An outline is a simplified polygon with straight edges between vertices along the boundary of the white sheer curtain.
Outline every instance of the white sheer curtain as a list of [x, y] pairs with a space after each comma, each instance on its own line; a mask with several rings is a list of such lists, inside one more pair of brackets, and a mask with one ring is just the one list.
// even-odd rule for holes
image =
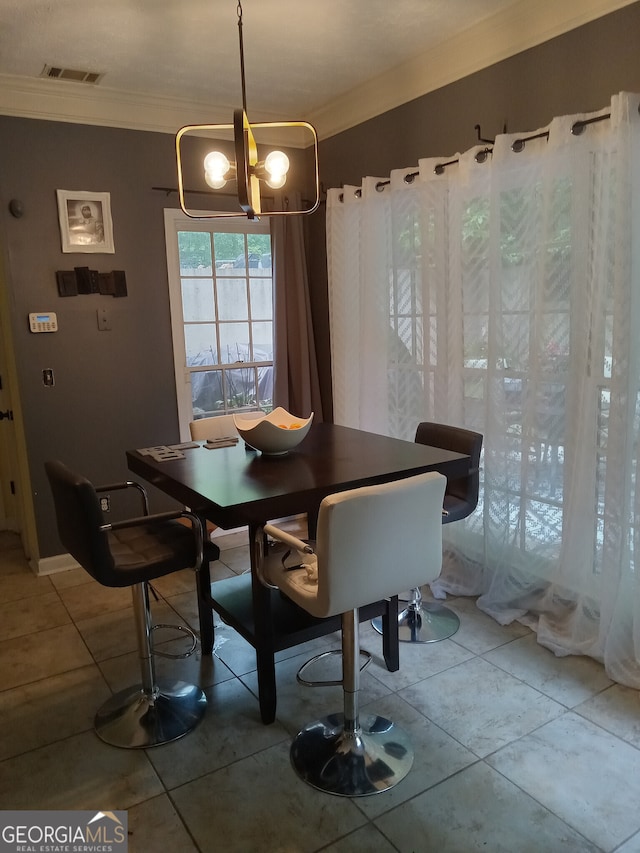
[[640, 581], [635, 560], [640, 530], [640, 496], [636, 485], [640, 422], [640, 96], [621, 93], [600, 113], [560, 117], [539, 132], [498, 136], [491, 153], [479, 147], [460, 155], [421, 161], [418, 168], [394, 171], [389, 179], [365, 178], [361, 186], [329, 191], [327, 233], [335, 422], [412, 440], [419, 421], [431, 420], [474, 428], [484, 434], [481, 502], [469, 520], [444, 527], [446, 542], [443, 576], [433, 585], [434, 593], [478, 595], [478, 606], [505, 624], [517, 618], [533, 626], [540, 642], [558, 654], [586, 654], [603, 661], [611, 679], [640, 688]]

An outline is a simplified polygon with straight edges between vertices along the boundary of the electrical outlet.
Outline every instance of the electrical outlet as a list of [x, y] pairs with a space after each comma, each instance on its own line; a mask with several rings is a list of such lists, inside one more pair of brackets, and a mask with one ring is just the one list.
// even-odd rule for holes
[[103, 512], [110, 512], [110, 496], [107, 495], [100, 498], [100, 507]]
[[109, 310], [105, 307], [97, 309], [97, 319], [98, 329], [102, 331], [106, 331], [111, 330], [111, 318]]

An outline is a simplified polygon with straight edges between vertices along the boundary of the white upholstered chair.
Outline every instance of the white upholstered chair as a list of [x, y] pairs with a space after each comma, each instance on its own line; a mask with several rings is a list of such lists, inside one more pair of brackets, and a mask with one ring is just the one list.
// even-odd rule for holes
[[392, 722], [374, 714], [360, 718], [358, 707], [359, 675], [359, 607], [392, 596], [405, 589], [422, 585], [439, 576], [442, 559], [442, 528], [441, 517], [446, 478], [434, 472], [387, 483], [360, 488], [327, 496], [320, 505], [315, 543], [306, 543], [272, 525], [265, 525], [264, 532], [278, 543], [260, 557], [261, 573], [266, 582], [274, 585], [302, 608], [318, 619], [342, 614], [343, 714], [334, 714], [306, 725], [291, 744], [291, 761], [302, 780], [325, 792], [347, 796], [361, 796], [381, 792], [397, 784], [410, 770], [414, 754], [407, 735]]
[[[189, 423], [190, 435], [192, 441], [205, 441], [212, 438], [212, 440], [229, 437], [237, 437], [237, 432], [232, 415], [221, 415], [197, 419]], [[215, 529], [215, 525], [207, 521], [207, 535], [209, 538]]]
[[225, 437], [233, 437], [237, 436], [237, 432], [232, 415], [221, 415], [197, 419], [189, 423], [190, 432], [192, 441], [204, 441], [208, 439], [217, 439]]

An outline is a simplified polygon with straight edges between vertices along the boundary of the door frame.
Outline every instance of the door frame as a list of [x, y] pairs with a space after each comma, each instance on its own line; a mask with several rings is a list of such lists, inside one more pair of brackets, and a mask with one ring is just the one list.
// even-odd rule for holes
[[31, 490], [31, 482], [15, 358], [14, 353], [8, 278], [6, 273], [4, 254], [0, 244], [0, 375], [2, 382], [0, 397], [3, 411], [9, 409], [13, 414], [12, 419], [4, 418], [0, 424], [2, 437], [0, 453], [0, 529], [13, 530], [19, 534], [24, 552], [33, 570], [37, 572], [39, 553], [35, 515]]

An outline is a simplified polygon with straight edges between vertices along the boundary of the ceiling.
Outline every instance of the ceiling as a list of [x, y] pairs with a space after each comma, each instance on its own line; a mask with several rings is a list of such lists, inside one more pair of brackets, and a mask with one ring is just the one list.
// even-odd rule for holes
[[[395, 0], [242, 0], [248, 113], [251, 121], [304, 120], [314, 123], [321, 139], [632, 2], [626, 0]], [[230, 122], [232, 109], [241, 105], [237, 0], [0, 0], [0, 113], [6, 114], [170, 132], [187, 123]], [[44, 65], [102, 74], [97, 85], [41, 78]]]

